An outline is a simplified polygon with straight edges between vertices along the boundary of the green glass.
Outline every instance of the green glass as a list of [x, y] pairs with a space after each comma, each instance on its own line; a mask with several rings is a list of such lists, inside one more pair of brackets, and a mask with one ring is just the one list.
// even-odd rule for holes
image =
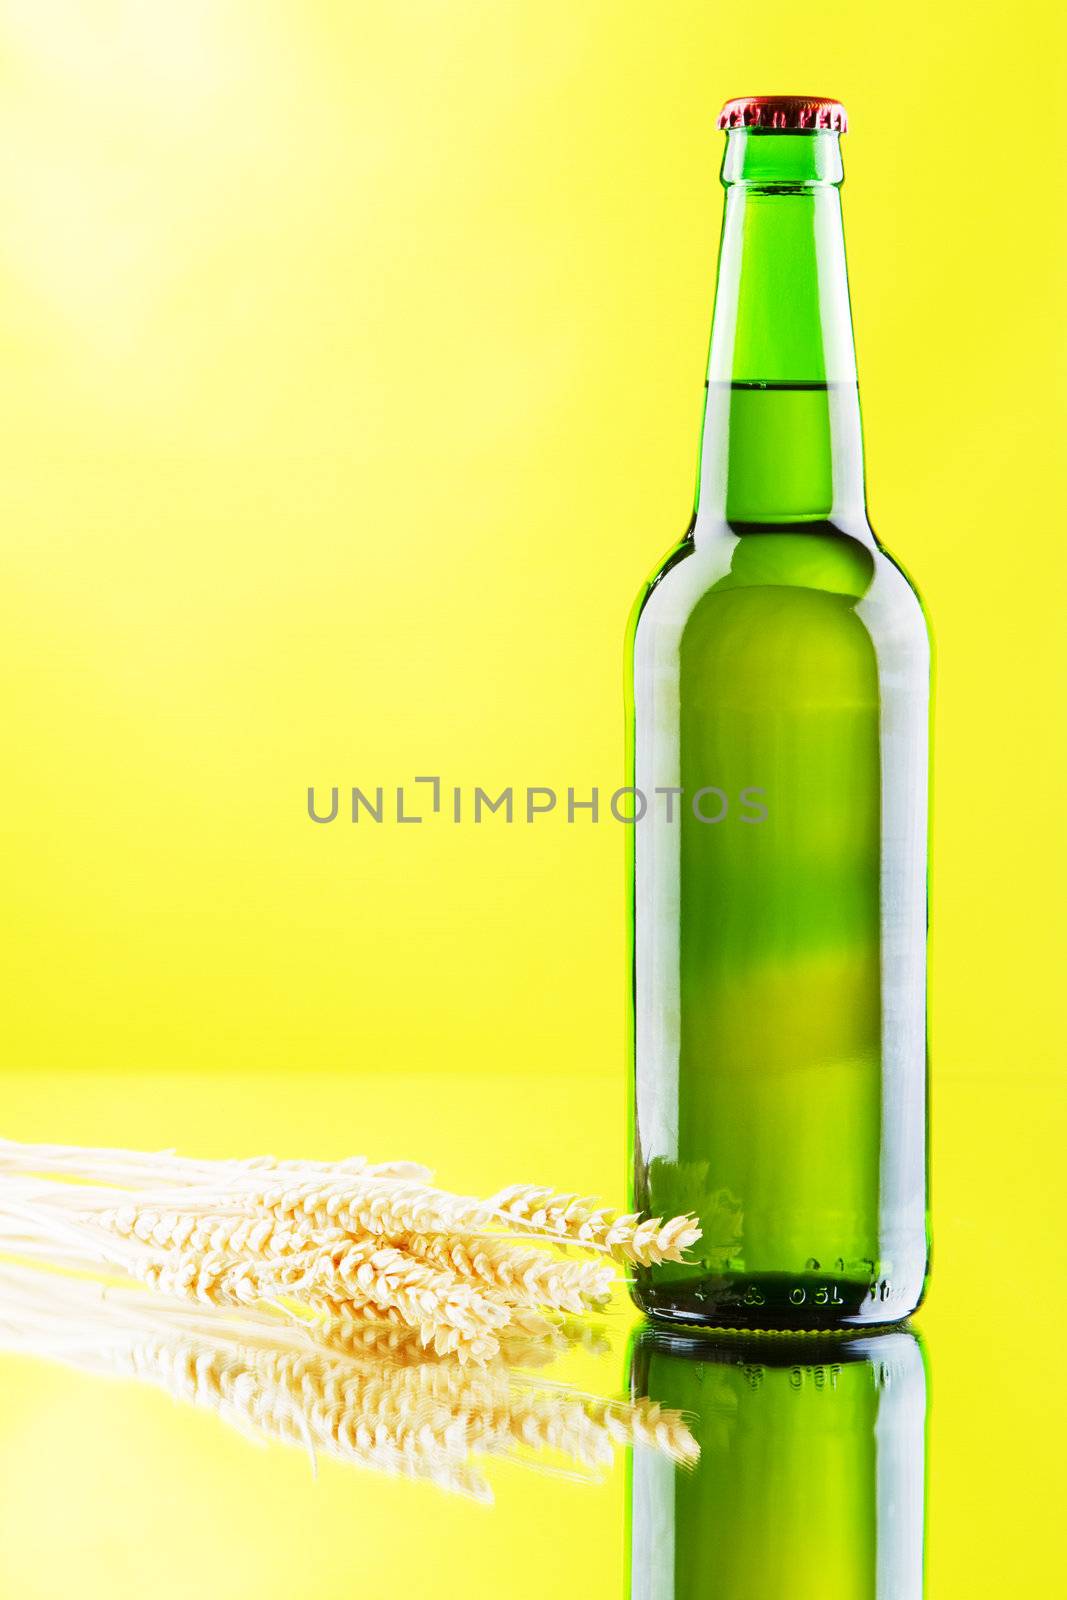
[[695, 1211], [704, 1233], [689, 1262], [637, 1270], [633, 1296], [651, 1316], [693, 1323], [810, 1328], [902, 1320], [921, 1302], [927, 1268], [926, 1009], [927, 765], [930, 653], [922, 607], [908, 579], [875, 539], [866, 514], [861, 429], [840, 206], [839, 134], [742, 129], [728, 133], [723, 176], [726, 198], [696, 507], [691, 527], [642, 591], [632, 619], [628, 675], [631, 777], [648, 808], [631, 830], [633, 1026], [633, 1207], [659, 1216]]
[[701, 1453], [695, 1470], [680, 1469], [647, 1447], [635, 1446], [631, 1465], [629, 1539], [629, 1600], [862, 1600], [921, 1600], [923, 1590], [926, 1376], [921, 1349], [912, 1333], [900, 1331], [867, 1336], [747, 1335], [707, 1342], [667, 1332], [643, 1333], [635, 1344], [631, 1372], [633, 1393], [687, 1412]]

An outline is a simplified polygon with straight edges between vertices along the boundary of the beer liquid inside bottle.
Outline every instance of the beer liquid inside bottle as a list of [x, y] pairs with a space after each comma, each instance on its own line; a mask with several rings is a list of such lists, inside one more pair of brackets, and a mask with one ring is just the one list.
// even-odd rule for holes
[[629, 1600], [743, 1600], [921, 1600], [923, 1590], [926, 1376], [922, 1352], [913, 1334], [903, 1331], [853, 1337], [829, 1334], [721, 1336], [717, 1342], [657, 1331], [641, 1334], [634, 1349], [631, 1373], [633, 1393], [686, 1412], [701, 1453], [695, 1470], [680, 1469], [650, 1448], [635, 1445], [630, 1471], [629, 1526]]
[[633, 614], [629, 682], [631, 781], [649, 802], [631, 833], [634, 1087], [633, 1207], [659, 1216], [695, 1211], [704, 1234], [686, 1262], [637, 1270], [633, 1294], [651, 1316], [693, 1323], [803, 1328], [899, 1321], [921, 1301], [927, 1264], [925, 955], [929, 645], [922, 608], [907, 578], [878, 543], [867, 520], [859, 407], [840, 206], [842, 110], [836, 103], [767, 98], [726, 108], [725, 207], [695, 514], [688, 533], [647, 585]]

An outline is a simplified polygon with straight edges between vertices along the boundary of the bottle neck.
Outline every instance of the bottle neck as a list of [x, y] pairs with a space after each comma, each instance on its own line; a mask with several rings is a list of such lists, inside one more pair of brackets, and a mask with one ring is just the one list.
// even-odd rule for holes
[[729, 132], [722, 176], [726, 197], [712, 335], [696, 511], [696, 534], [728, 524], [739, 533], [748, 528], [799, 529], [816, 523], [852, 526], [866, 523], [862, 441], [839, 190], [842, 174], [838, 134], [828, 131], [791, 133], [744, 128]]

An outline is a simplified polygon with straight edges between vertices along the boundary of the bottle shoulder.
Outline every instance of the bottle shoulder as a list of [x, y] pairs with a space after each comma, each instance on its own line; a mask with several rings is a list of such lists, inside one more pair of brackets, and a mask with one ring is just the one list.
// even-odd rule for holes
[[631, 618], [630, 633], [634, 643], [647, 630], [681, 632], [697, 624], [714, 625], [717, 619], [747, 617], [754, 628], [780, 623], [785, 615], [821, 612], [828, 617], [852, 614], [871, 635], [928, 641], [926, 616], [918, 591], [901, 564], [884, 549], [867, 525], [848, 528], [820, 522], [801, 529], [719, 527], [702, 531], [693, 526], [663, 560], [639, 593]]

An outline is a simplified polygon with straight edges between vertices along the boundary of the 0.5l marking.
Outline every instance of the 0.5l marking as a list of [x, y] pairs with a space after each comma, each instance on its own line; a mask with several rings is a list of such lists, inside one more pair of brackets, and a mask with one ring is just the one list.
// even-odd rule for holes
[[[812, 1304], [819, 1306], [832, 1305], [842, 1305], [844, 1302], [838, 1291], [837, 1283], [826, 1285], [817, 1286], [810, 1291]], [[808, 1300], [809, 1290], [805, 1286], [799, 1285], [790, 1290], [789, 1299], [793, 1305], [798, 1306], [805, 1304]]]
[[[807, 1305], [818, 1307], [845, 1305], [845, 1301], [839, 1291], [839, 1284], [833, 1280], [820, 1285], [797, 1284], [788, 1291], [788, 1302], [795, 1307]], [[889, 1279], [871, 1281], [868, 1290], [869, 1299], [884, 1304], [891, 1299], [893, 1292]], [[765, 1293], [755, 1283], [745, 1286], [741, 1304], [751, 1307], [761, 1307], [767, 1304]]]

